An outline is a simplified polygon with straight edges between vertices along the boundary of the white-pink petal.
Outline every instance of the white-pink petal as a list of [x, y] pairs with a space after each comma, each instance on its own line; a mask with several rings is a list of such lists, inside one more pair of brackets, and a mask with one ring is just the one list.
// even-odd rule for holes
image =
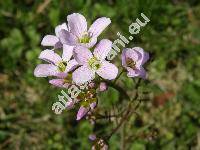
[[62, 44], [63, 44], [72, 45], [70, 46], [76, 45], [77, 41], [77, 37], [71, 33], [66, 30], [62, 29], [59, 33], [59, 37]]
[[104, 60], [108, 54], [111, 49], [112, 45], [112, 42], [111, 41], [107, 39], [104, 39], [99, 42], [94, 50], [94, 53], [93, 53], [95, 57], [96, 57], [100, 60]]
[[110, 63], [107, 61], [103, 61], [101, 65], [100, 69], [97, 70], [96, 73], [103, 78], [108, 80], [112, 80], [116, 78], [118, 73], [118, 69], [114, 64]]
[[91, 26], [89, 29], [89, 33], [92, 34], [93, 37], [98, 37], [103, 31], [111, 22], [110, 18], [102, 17], [103, 18], [98, 18]]
[[83, 84], [88, 81], [93, 80], [95, 77], [95, 71], [94, 71], [89, 68], [87, 67], [89, 66], [84, 65], [75, 70], [72, 74], [72, 78], [74, 82], [78, 85]]
[[67, 66], [65, 70], [65, 72], [69, 72], [73, 70], [79, 65], [75, 59], [73, 59], [67, 62]]
[[60, 41], [58, 42], [54, 45], [54, 49], [58, 49], [62, 48], [63, 45]]
[[77, 46], [76, 48], [75, 46], [74, 53], [74, 57], [77, 62], [81, 65], [87, 64], [89, 59], [93, 57], [92, 53], [90, 52], [88, 48], [81, 46]]
[[59, 40], [58, 37], [57, 37], [53, 35], [46, 35], [42, 40], [41, 45], [46, 46], [55, 46], [56, 43], [60, 41]]
[[67, 76], [67, 72], [63, 72], [57, 71], [59, 72], [55, 74], [56, 77], [61, 78], [65, 78]]
[[56, 64], [62, 61], [62, 58], [52, 50], [47, 50], [49, 49], [42, 51], [39, 56], [39, 59], [41, 59], [50, 63]]
[[69, 61], [71, 58], [73, 54], [73, 52], [74, 46], [70, 46], [65, 44], [63, 46], [63, 50], [62, 57], [63, 61]]
[[49, 83], [57, 87], [63, 87], [64, 81], [64, 79], [51, 79], [50, 81], [49, 79]]
[[144, 68], [142, 67], [135, 69], [134, 70], [128, 67], [128, 69], [127, 67], [128, 72], [127, 76], [130, 77], [137, 77], [138, 76], [144, 79], [146, 78], [146, 72]]
[[68, 30], [66, 23], [64, 23], [55, 27], [55, 33], [57, 37], [59, 37], [59, 33], [62, 29], [67, 30]]
[[125, 55], [126, 55], [126, 58], [131, 58], [133, 61], [138, 62], [140, 59], [141, 61], [142, 56], [143, 55], [139, 52], [133, 49], [131, 49], [127, 48]]
[[139, 63], [142, 65], [148, 61], [149, 59], [149, 53], [145, 52], [141, 47], [136, 47], [132, 48], [132, 49], [140, 53], [140, 57], [141, 56], [139, 60]]
[[72, 14], [67, 16], [68, 25], [69, 29], [69, 31], [78, 37], [81, 37], [87, 30], [87, 22], [84, 16], [78, 13], [74, 13]]
[[34, 71], [34, 75], [37, 77], [41, 77], [54, 76], [58, 73], [59, 73], [56, 66], [52, 64], [39, 64], [35, 69]]

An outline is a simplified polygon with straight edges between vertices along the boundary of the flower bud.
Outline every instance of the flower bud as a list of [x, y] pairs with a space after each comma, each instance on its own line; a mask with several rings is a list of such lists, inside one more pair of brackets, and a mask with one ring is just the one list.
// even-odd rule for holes
[[74, 104], [75, 103], [71, 100], [70, 100], [66, 102], [66, 107], [69, 109], [73, 108]]
[[81, 119], [87, 114], [88, 110], [88, 109], [82, 106], [81, 106], [78, 111], [77, 116], [77, 120], [76, 118], [77, 121]]
[[90, 136], [89, 134], [89, 139], [92, 141], [96, 140], [96, 135], [95, 134], [91, 134]]
[[108, 88], [107, 84], [105, 82], [101, 82], [99, 86], [99, 91], [101, 91], [102, 92], [107, 90]]
[[88, 88], [94, 88], [95, 87], [95, 83], [94, 82], [90, 82], [88, 86], [90, 87]]
[[90, 108], [93, 110], [96, 106], [96, 102], [94, 102], [90, 104]]

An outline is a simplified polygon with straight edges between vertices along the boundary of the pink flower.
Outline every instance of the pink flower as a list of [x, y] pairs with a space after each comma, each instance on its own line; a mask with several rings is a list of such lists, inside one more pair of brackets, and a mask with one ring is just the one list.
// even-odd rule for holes
[[113, 43], [109, 40], [104, 39], [100, 41], [94, 50], [93, 55], [90, 50], [84, 47], [80, 46], [76, 47], [74, 50], [74, 57], [75, 59], [81, 66], [73, 72], [72, 77], [73, 81], [77, 84], [82, 84], [95, 78], [95, 73], [96, 73], [103, 78], [108, 80], [112, 80], [115, 79], [118, 73], [118, 68], [114, 65], [105, 60], [106, 57], [111, 48], [112, 44]]
[[56, 26], [55, 31], [55, 35], [46, 35], [43, 39], [41, 43], [41, 45], [46, 46], [54, 46], [54, 48], [60, 48], [62, 47], [62, 43], [60, 41], [60, 37], [59, 32], [62, 30], [68, 30], [66, 23], [63, 23], [63, 24]]
[[93, 23], [89, 29], [88, 31], [87, 26], [87, 22], [84, 16], [78, 13], [74, 13], [72, 14], [67, 16], [67, 18], [69, 30], [62, 29], [59, 33], [59, 37], [60, 37], [62, 43], [64, 44], [76, 46], [80, 46], [91, 47], [95, 45], [97, 41], [97, 38], [102, 32], [111, 22], [112, 21], [108, 18], [104, 17], [99, 18]]
[[35, 76], [38, 77], [56, 76], [61, 77], [66, 76], [67, 72], [71, 71], [72, 70], [77, 66], [77, 61], [76, 63], [75, 59], [70, 60], [72, 56], [73, 50], [73, 46], [63, 45], [63, 50], [62, 57], [61, 57], [52, 50], [48, 50], [48, 49], [41, 52], [39, 58], [45, 61], [49, 62], [49, 64], [40, 64], [35, 68], [34, 73]]
[[138, 47], [133, 47], [135, 48], [130, 49], [132, 48], [127, 48], [123, 50], [122, 55], [122, 63], [123, 67], [127, 69], [128, 73], [127, 76], [130, 77], [135, 77], [140, 76], [138, 77], [146, 78], [146, 72], [142, 66], [149, 58], [149, 54], [145, 52], [142, 48]]

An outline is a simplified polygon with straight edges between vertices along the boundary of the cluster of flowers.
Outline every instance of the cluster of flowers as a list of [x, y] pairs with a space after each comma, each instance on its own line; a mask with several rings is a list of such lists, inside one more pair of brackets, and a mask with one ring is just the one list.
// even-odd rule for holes
[[[33, 74], [37, 77], [46, 77], [50, 76], [55, 77], [48, 82], [55, 86], [63, 88], [66, 88], [70, 85], [81, 85], [89, 81], [94, 81], [97, 76], [104, 80], [112, 80], [116, 78], [118, 74], [118, 68], [114, 64], [110, 63], [106, 57], [111, 49], [112, 45], [111, 41], [107, 39], [103, 39], [97, 44], [97, 38], [103, 31], [111, 22], [110, 18], [103, 17], [99, 18], [93, 23], [89, 29], [87, 27], [87, 22], [84, 16], [78, 13], [74, 13], [67, 16], [67, 24], [65, 23], [58, 25], [55, 29], [55, 35], [47, 35], [42, 39], [41, 45], [51, 47], [51, 49], [46, 49], [40, 53], [39, 58], [47, 62], [46, 64], [39, 64], [35, 69]], [[139, 77], [146, 78], [146, 72], [142, 66], [149, 58], [149, 53], [144, 52], [143, 48], [135, 47], [133, 48], [125, 48], [122, 52], [122, 65], [127, 72], [127, 77]], [[96, 107], [97, 101], [96, 91], [100, 86], [101, 91], [106, 90], [105, 82], [101, 83], [89, 82], [91, 83], [88, 89], [81, 92], [77, 99], [76, 104], [79, 104], [80, 108], [77, 114], [77, 120], [79, 120], [85, 116], [88, 112]], [[62, 56], [58, 55], [61, 48], [62, 50]], [[74, 103], [69, 103], [69, 108], [71, 108]]]

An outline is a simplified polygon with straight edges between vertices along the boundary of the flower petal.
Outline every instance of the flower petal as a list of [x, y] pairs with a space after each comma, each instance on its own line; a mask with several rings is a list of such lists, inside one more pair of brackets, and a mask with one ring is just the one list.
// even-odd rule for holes
[[144, 68], [143, 67], [137, 68], [139, 69], [134, 69], [133, 71], [133, 69], [128, 67], [127, 70], [128, 68], [128, 72], [127, 76], [130, 77], [137, 77], [138, 76], [144, 79], [146, 79], [146, 72]]
[[110, 18], [102, 17], [103, 18], [98, 18], [91, 26], [89, 29], [89, 33], [92, 34], [92, 37], [98, 37], [102, 32], [111, 22]]
[[58, 34], [59, 34], [59, 37], [62, 44], [63, 44], [72, 45], [70, 46], [76, 45], [77, 41], [77, 37], [71, 33], [66, 30], [62, 29]]
[[55, 65], [51, 64], [40, 64], [35, 68], [34, 73], [34, 74], [36, 77], [40, 77], [55, 76], [58, 72], [57, 67]]
[[59, 37], [59, 33], [62, 29], [67, 30], [68, 30], [66, 23], [64, 23], [55, 27], [55, 33], [57, 37]]
[[58, 49], [62, 48], [63, 45], [60, 41], [58, 42], [54, 45], [54, 49]]
[[107, 61], [103, 61], [101, 65], [103, 66], [99, 67], [101, 68], [96, 71], [98, 75], [105, 79], [111, 80], [116, 78], [118, 73], [118, 68], [114, 65], [110, 63]]
[[77, 119], [77, 121], [81, 119], [87, 114], [88, 110], [89, 109], [84, 107], [82, 106], [81, 106], [78, 111], [76, 121]]
[[133, 59], [136, 63], [140, 61], [142, 58], [142, 54], [138, 51], [133, 48], [134, 49], [127, 48], [125, 53], [126, 59], [129, 58]]
[[62, 57], [63, 61], [69, 61], [71, 58], [73, 54], [73, 52], [74, 46], [70, 46], [65, 44], [63, 46], [63, 50]]
[[141, 63], [142, 65], [148, 61], [149, 59], [149, 53], [145, 52], [144, 51], [143, 59]]
[[74, 53], [74, 57], [77, 62], [81, 65], [87, 64], [89, 59], [94, 56], [92, 54], [86, 47], [81, 46], [77, 46], [76, 48], [75, 46]]
[[51, 79], [53, 80], [49, 80], [49, 83], [57, 87], [63, 87], [64, 83], [64, 79]]
[[53, 35], [46, 35], [42, 40], [41, 45], [46, 46], [55, 46], [56, 43], [60, 41], [59, 40], [58, 37], [57, 37]]
[[65, 72], [69, 72], [73, 70], [79, 65], [75, 59], [70, 60], [67, 64], [67, 68], [66, 66]]
[[72, 78], [74, 82], [78, 85], [83, 84], [88, 81], [93, 80], [95, 77], [95, 72], [88, 68], [89, 67], [85, 65], [83, 66], [82, 66], [75, 70], [72, 74]]
[[95, 56], [100, 60], [104, 60], [108, 54], [111, 49], [112, 45], [112, 42], [110, 40], [104, 39], [99, 42], [94, 50], [94, 54], [93, 52], [94, 56]]
[[140, 53], [141, 56], [140, 60], [139, 60], [141, 65], [142, 65], [149, 60], [149, 53], [145, 52], [142, 48], [138, 47], [136, 47], [132, 48], [132, 49]]
[[81, 37], [84, 33], [85, 32], [87, 31], [87, 22], [84, 16], [78, 13], [74, 13], [72, 14], [67, 16], [67, 18], [69, 30], [71, 33], [78, 37]]
[[67, 72], [63, 72], [57, 71], [59, 72], [55, 74], [56, 77], [61, 78], [65, 78], [67, 76]]
[[57, 63], [62, 61], [62, 58], [52, 50], [47, 50], [49, 49], [42, 51], [39, 56], [39, 59], [41, 59], [50, 63], [57, 64]]

